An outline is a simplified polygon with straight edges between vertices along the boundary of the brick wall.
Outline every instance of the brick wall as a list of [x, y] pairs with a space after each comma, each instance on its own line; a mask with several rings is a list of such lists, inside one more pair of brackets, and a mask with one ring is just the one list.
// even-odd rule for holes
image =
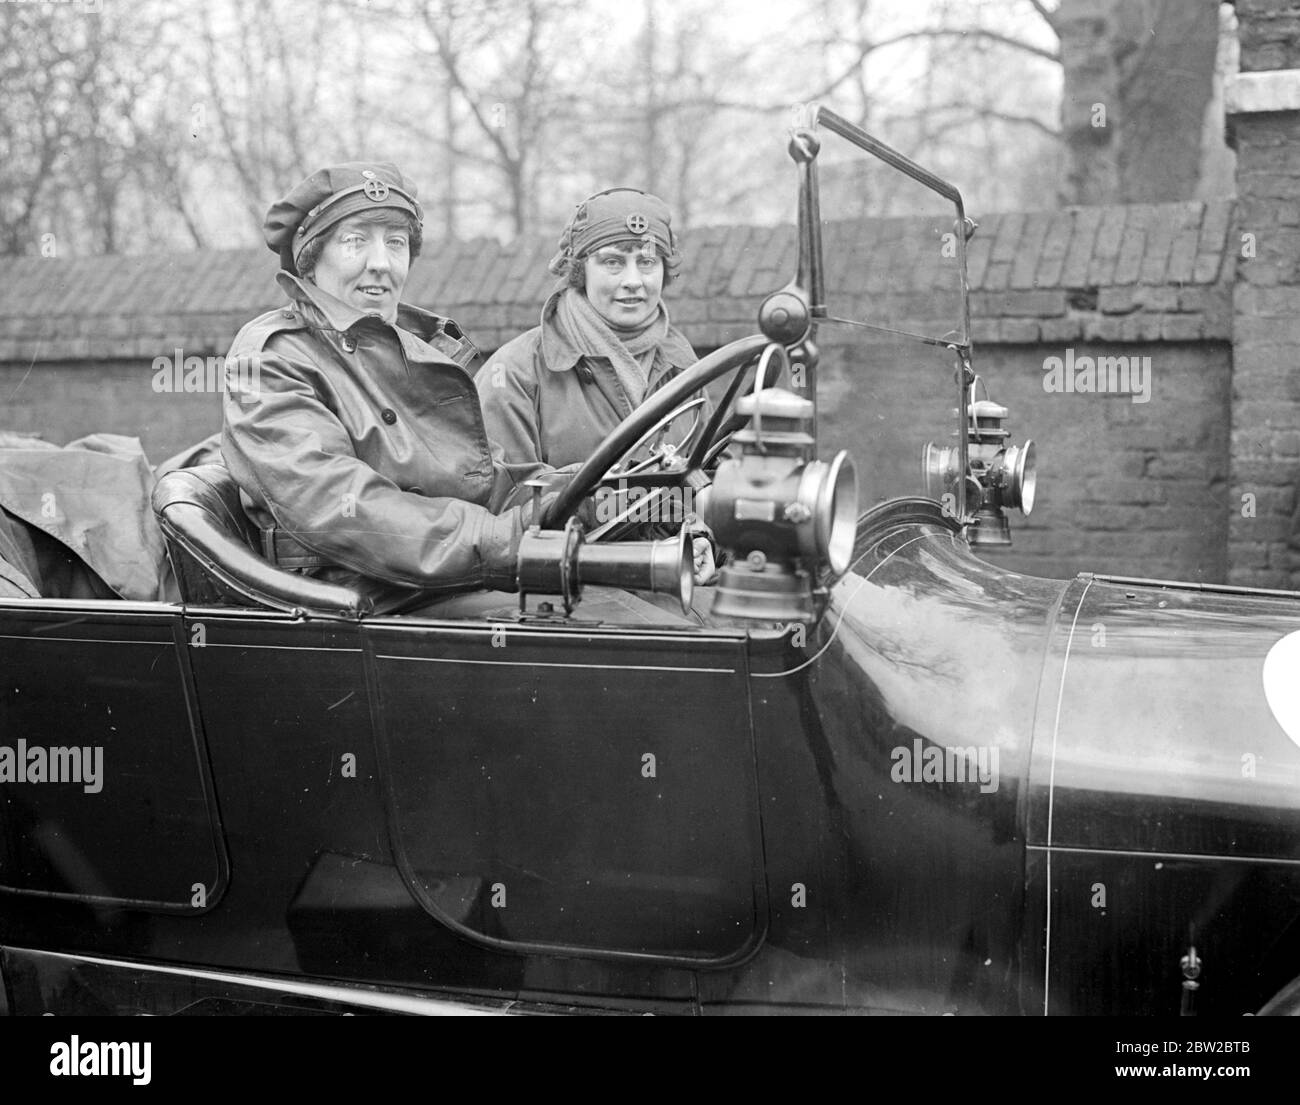
[[1296, 351], [1300, 344], [1300, 280], [1296, 269], [1300, 251], [1300, 201], [1268, 194], [1300, 188], [1300, 164], [1288, 169], [1275, 142], [1283, 130], [1291, 141], [1300, 138], [1300, 118], [1272, 116], [1237, 124], [1239, 166], [1250, 180], [1241, 202], [1242, 233], [1254, 233], [1257, 256], [1241, 260], [1233, 298], [1238, 316], [1235, 333], [1232, 420], [1232, 467], [1230, 550], [1230, 581], [1239, 585], [1300, 588], [1300, 558], [1290, 543], [1295, 527], [1296, 488], [1300, 480], [1300, 375], [1296, 370]]
[[1236, 260], [1230, 495], [1229, 578], [1234, 584], [1300, 589], [1300, 516], [1297, 512], [1296, 488], [1300, 481], [1300, 376], [1296, 370], [1296, 352], [1300, 338], [1300, 68], [1300, 9], [1278, 0], [1244, 0], [1237, 4], [1242, 72], [1226, 89], [1229, 137], [1237, 152], [1237, 232], [1231, 244]]
[[[1135, 404], [1129, 395], [1045, 393], [1043, 359], [1062, 355], [1064, 346], [999, 344], [979, 347], [975, 367], [987, 381], [991, 398], [1010, 409], [1011, 444], [1035, 441], [1039, 476], [1036, 507], [1029, 517], [1011, 511], [1012, 548], [984, 550], [981, 555], [1020, 571], [1047, 577], [1068, 577], [1080, 571], [1207, 582], [1224, 581], [1227, 569], [1229, 405], [1232, 359], [1228, 342], [1139, 342], [1120, 344], [1080, 340], [1073, 347], [1079, 356], [1150, 356], [1152, 380], [1151, 400]], [[864, 505], [904, 489], [920, 491], [920, 450], [924, 442], [953, 443], [951, 364], [942, 358], [865, 357], [861, 346], [843, 358], [833, 346], [826, 351], [827, 372], [822, 381], [824, 447], [850, 449], [857, 463]], [[837, 405], [838, 396], [868, 396], [869, 418]]]
[[1240, 68], [1243, 72], [1288, 69], [1300, 67], [1300, 11], [1292, 0], [1235, 0], [1234, 5], [1238, 21], [1238, 38], [1240, 45]]
[[184, 394], [156, 393], [152, 387], [152, 358], [138, 357], [22, 364], [0, 363], [0, 429], [39, 432], [43, 438], [59, 445], [94, 432], [110, 432], [139, 438], [151, 463], [157, 464], [221, 428], [221, 407], [219, 395], [199, 393]]

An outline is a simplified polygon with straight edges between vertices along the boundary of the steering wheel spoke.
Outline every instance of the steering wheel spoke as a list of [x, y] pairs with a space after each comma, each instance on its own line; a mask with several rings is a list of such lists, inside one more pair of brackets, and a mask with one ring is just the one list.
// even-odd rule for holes
[[[626, 452], [623, 459], [615, 463], [602, 478], [603, 483], [612, 483], [632, 475], [639, 475], [657, 468], [671, 472], [675, 458], [689, 456], [689, 447], [702, 426], [707, 397], [701, 393], [676, 407], [657, 421]], [[677, 420], [687, 413], [691, 414], [690, 424], [679, 441], [666, 440], [669, 429]], [[637, 461], [637, 456], [649, 444], [649, 454]]]
[[[701, 430], [707, 385], [731, 372], [743, 377], [743, 370], [770, 345], [768, 338], [754, 334], [730, 344], [705, 357], [660, 388], [616, 427], [581, 467], [548, 508], [542, 524], [547, 528], [558, 528], [575, 513], [582, 501], [602, 485], [630, 477], [666, 488], [687, 487], [691, 473], [702, 470], [704, 458], [721, 452], [729, 435], [706, 442], [706, 437], [716, 437], [733, 402], [742, 389], [739, 384], [728, 389], [727, 398]], [[691, 429], [671, 452], [660, 448], [647, 468], [642, 459], [624, 470], [623, 463], [686, 411], [695, 411]], [[597, 531], [607, 540], [626, 521], [618, 522], [617, 515]], [[638, 508], [646, 501], [644, 497], [635, 504]]]
[[640, 532], [648, 523], [650, 517], [662, 513], [661, 503], [667, 491], [663, 485], [650, 488], [643, 497], [624, 501], [622, 505], [614, 505], [611, 517], [599, 525], [585, 537], [588, 544], [613, 541], [640, 536]]

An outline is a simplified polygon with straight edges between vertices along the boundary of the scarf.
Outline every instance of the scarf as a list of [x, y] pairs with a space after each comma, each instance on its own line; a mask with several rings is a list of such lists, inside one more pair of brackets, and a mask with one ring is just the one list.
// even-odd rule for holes
[[604, 357], [610, 361], [617, 380], [634, 409], [644, 400], [656, 355], [668, 333], [669, 321], [665, 307], [660, 303], [656, 314], [643, 326], [633, 331], [614, 330], [578, 288], [568, 287], [559, 296], [556, 307], [556, 322], [561, 332], [582, 355]]

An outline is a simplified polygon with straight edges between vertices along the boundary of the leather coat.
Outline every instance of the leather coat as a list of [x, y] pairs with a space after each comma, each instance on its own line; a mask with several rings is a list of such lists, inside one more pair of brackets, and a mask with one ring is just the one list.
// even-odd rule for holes
[[[557, 467], [584, 462], [634, 408], [607, 358], [582, 355], [559, 331], [554, 321], [557, 292], [548, 299], [542, 313], [542, 324], [503, 345], [479, 372], [476, 382], [489, 437], [501, 445], [506, 459], [514, 464], [541, 463]], [[671, 325], [649, 375], [647, 397], [698, 359], [686, 338]]]
[[403, 303], [395, 325], [366, 314], [286, 272], [277, 277], [295, 305], [260, 316], [241, 329], [228, 353], [222, 455], [243, 493], [247, 512], [264, 532], [264, 550], [283, 566], [305, 568], [340, 582], [355, 574], [405, 587], [443, 591], [485, 586], [513, 590], [517, 545], [526, 523], [523, 480], [549, 472], [539, 464], [506, 465], [489, 439], [467, 367], [477, 353], [452, 322]]

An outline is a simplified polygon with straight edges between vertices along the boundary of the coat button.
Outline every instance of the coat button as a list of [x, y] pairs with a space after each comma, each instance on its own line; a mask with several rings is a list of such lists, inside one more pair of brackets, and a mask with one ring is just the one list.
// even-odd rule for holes
[[348, 337], [342, 338], [342, 347], [346, 352], [351, 353], [356, 350], [356, 341]]
[[283, 317], [287, 319], [292, 319], [294, 316], [294, 311], [287, 309], [282, 311]]
[[389, 408], [385, 408], [381, 413], [382, 420], [387, 424], [392, 425], [397, 421], [397, 416], [395, 411]]

